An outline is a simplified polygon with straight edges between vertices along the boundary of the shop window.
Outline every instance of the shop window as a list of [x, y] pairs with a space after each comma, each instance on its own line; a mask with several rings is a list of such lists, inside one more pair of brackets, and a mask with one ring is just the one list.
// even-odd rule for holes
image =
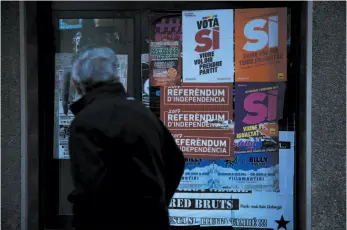
[[[224, 229], [231, 225], [236, 229], [276, 229], [281, 227], [290, 230], [294, 230], [294, 157], [297, 99], [297, 77], [294, 73], [298, 67], [294, 62], [297, 55], [297, 48], [293, 49], [291, 33], [291, 8], [260, 8], [238, 10], [228, 6], [233, 11], [228, 20], [219, 15], [220, 11], [207, 12], [201, 19], [209, 22], [194, 20], [191, 30], [197, 32], [198, 27], [210, 27], [206, 23], [213, 23], [214, 17], [219, 19], [213, 26], [221, 25], [218, 29], [214, 29], [211, 33], [219, 29], [219, 35], [226, 34], [221, 30], [231, 30], [232, 37], [218, 37], [228, 40], [228, 53], [205, 51], [201, 63], [193, 63], [196, 58], [189, 63], [185, 63], [194, 52], [183, 44], [190, 39], [184, 24], [190, 18], [186, 15], [202, 14], [197, 11], [164, 11], [158, 12], [145, 10], [135, 13], [103, 12], [94, 14], [90, 13], [69, 12], [67, 16], [55, 16], [55, 36], [56, 46], [55, 55], [54, 136], [52, 145], [47, 147], [47, 152], [52, 149], [56, 173], [49, 183], [54, 184], [54, 189], [45, 189], [51, 202], [58, 197], [58, 204], [51, 203], [54, 209], [45, 204], [51, 218], [46, 227], [63, 229], [67, 224], [72, 214], [71, 205], [66, 198], [73, 188], [70, 171], [67, 143], [69, 133], [68, 128], [73, 116], [69, 110], [69, 104], [78, 99], [75, 90], [70, 83], [71, 61], [76, 52], [88, 45], [110, 46], [117, 53], [122, 82], [132, 97], [138, 92], [142, 92], [142, 98], [137, 98], [166, 123], [186, 155], [186, 170], [179, 187], [170, 206], [170, 221], [173, 229], [194, 229], [202, 227]], [[236, 25], [237, 18], [241, 13], [245, 16], [259, 17], [268, 24], [264, 26], [271, 37], [276, 27], [285, 37], [279, 36], [283, 57], [271, 64], [283, 63], [285, 68], [279, 70], [276, 80], [266, 80], [262, 82], [253, 79], [246, 82], [237, 81], [237, 68], [238, 36], [244, 35]], [[248, 96], [255, 92], [264, 93], [266, 102], [273, 101], [279, 111], [274, 119], [242, 126], [240, 131], [236, 131], [238, 113]], [[170, 125], [165, 117], [169, 110], [177, 114], [192, 110], [195, 115], [202, 111], [209, 111], [209, 114], [200, 114], [197, 122], [188, 130], [178, 122], [174, 125]], [[191, 98], [171, 98], [178, 103], [168, 103], [168, 89], [175, 90], [185, 88], [204, 94], [220, 92], [219, 98]], [[201, 66], [202, 73], [198, 68], [197, 75], [206, 77], [213, 72], [212, 67], [227, 66], [232, 70], [222, 77], [211, 76], [216, 80], [196, 81], [184, 74], [188, 68], [194, 69], [194, 65]], [[152, 60], [155, 55], [150, 51], [155, 48], [162, 48], [173, 52], [170, 60], [170, 67]], [[207, 145], [225, 145], [215, 148], [208, 146], [191, 146], [198, 141]], [[277, 9], [283, 13], [280, 19], [270, 18]], [[57, 222], [52, 221], [56, 216], [65, 217], [57, 228]], [[263, 111], [266, 117], [273, 116], [267, 106]], [[188, 107], [184, 107], [182, 100], [193, 100]], [[254, 58], [255, 53], [243, 53], [244, 57]], [[252, 102], [254, 107], [262, 103], [260, 99]], [[256, 116], [259, 111], [249, 111], [249, 116]], [[136, 66], [141, 58], [141, 68], [138, 72]], [[218, 44], [213, 44], [211, 50], [218, 49]], [[214, 158], [211, 152], [220, 154]], [[258, 41], [254, 38], [249, 41], [255, 43]], [[240, 83], [246, 83], [245, 90]], [[159, 74], [154, 77], [153, 70]], [[255, 74], [262, 72], [254, 69]], [[243, 98], [241, 105], [238, 98]], [[262, 30], [258, 27], [254, 32]], [[252, 137], [256, 132], [260, 135]], [[274, 48], [271, 52], [277, 52]]]
[[[170, 220], [172, 225], [199, 225], [205, 227], [218, 226], [222, 229], [227, 226], [244, 229], [263, 228], [294, 228], [294, 172], [295, 86], [296, 79], [292, 74], [290, 39], [290, 10], [283, 8], [270, 8], [268, 9], [247, 9], [231, 11], [228, 19], [223, 18], [224, 14], [223, 10], [199, 11], [187, 11], [179, 15], [152, 16], [148, 64], [149, 78], [146, 90], [150, 99], [150, 109], [160, 117], [169, 128], [186, 156], [186, 168], [180, 184], [170, 206]], [[225, 50], [220, 51], [218, 45], [215, 49], [214, 57], [200, 57], [194, 50], [198, 42], [196, 37], [200, 29], [211, 27], [215, 23], [219, 35], [231, 45], [221, 44]], [[246, 100], [259, 94], [264, 94], [265, 98], [260, 99], [249, 107], [249, 118], [259, 115], [254, 107], [260, 106], [263, 99], [274, 105], [267, 104], [267, 122], [253, 121], [240, 127], [240, 116], [244, 116], [240, 110], [245, 110]], [[256, 38], [256, 32], [262, 30], [259, 24], [254, 31], [254, 38], [250, 38], [248, 51], [239, 46], [247, 41], [240, 37], [245, 36], [247, 23], [258, 19], [263, 25], [267, 41], [262, 52], [250, 47], [260, 41], [260, 37]], [[223, 63], [229, 67], [230, 72], [223, 72], [224, 79], [212, 74], [217, 68], [200, 71], [210, 64]], [[180, 56], [175, 57], [152, 53], [160, 46], [168, 52], [176, 47], [175, 41], [179, 41]], [[177, 70], [176, 75], [180, 80], [175, 82], [169, 72], [173, 68]], [[185, 71], [193, 69], [195, 60], [201, 61], [200, 68], [193, 71]], [[234, 30], [230, 38], [223, 30]], [[244, 75], [254, 77], [244, 81], [240, 78]], [[273, 41], [277, 48], [266, 48]], [[279, 112], [270, 115], [271, 107]], [[184, 23], [190, 23], [190, 28], [184, 28]], [[204, 119], [210, 116], [212, 125]], [[198, 22], [204, 28], [195, 28]], [[215, 39], [212, 34], [203, 37]], [[189, 118], [197, 115], [201, 116], [194, 120]], [[233, 140], [224, 142], [233, 135]], [[166, 62], [171, 62], [171, 66], [165, 66]], [[209, 79], [199, 77], [206, 74]], [[230, 57], [236, 57], [229, 63]], [[183, 118], [170, 119], [174, 116]], [[242, 56], [235, 54], [243, 52]], [[218, 134], [218, 128], [223, 131]], [[212, 43], [210, 51], [214, 49]]]

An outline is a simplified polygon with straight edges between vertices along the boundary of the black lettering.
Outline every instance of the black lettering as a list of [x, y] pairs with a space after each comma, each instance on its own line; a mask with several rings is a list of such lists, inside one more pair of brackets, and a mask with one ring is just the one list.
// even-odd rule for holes
[[193, 61], [195, 62], [194, 63], [195, 65], [200, 64], [202, 63], [201, 59], [197, 59]]
[[219, 23], [218, 18], [214, 18], [213, 25], [212, 27], [219, 27]]
[[214, 20], [215, 19], [208, 19], [208, 23], [209, 27], [213, 27], [213, 26], [214, 22], [213, 24]]
[[197, 26], [199, 30], [202, 28], [202, 21], [197, 21]]

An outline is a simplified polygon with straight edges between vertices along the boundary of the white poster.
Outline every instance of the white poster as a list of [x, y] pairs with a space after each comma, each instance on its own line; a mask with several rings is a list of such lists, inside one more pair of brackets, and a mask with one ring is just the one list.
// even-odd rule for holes
[[[69, 159], [68, 143], [69, 131], [70, 124], [74, 117], [72, 113], [69, 108], [70, 104], [79, 99], [80, 96], [78, 95], [74, 86], [71, 82], [70, 71], [71, 73], [71, 64], [74, 54], [72, 53], [57, 53], [55, 56], [55, 69], [56, 73], [55, 80], [55, 121], [54, 152], [54, 157], [58, 159]], [[127, 86], [128, 55], [117, 55], [118, 65], [117, 67], [118, 71], [118, 76], [120, 77], [120, 81], [126, 89]]]
[[71, 84], [71, 78], [69, 73], [71, 73], [72, 61], [74, 53], [57, 53], [55, 56], [55, 69], [56, 73], [55, 78], [55, 116], [54, 123], [55, 127], [54, 138], [55, 147], [54, 150], [54, 157], [60, 159], [69, 159], [68, 145], [69, 129], [70, 124], [73, 119], [73, 115], [69, 109], [69, 104], [74, 101], [76, 101], [79, 97], [73, 84]]
[[116, 54], [118, 63], [117, 68], [117, 73], [120, 78], [120, 81], [123, 85], [126, 90], [127, 88], [127, 80], [128, 62], [128, 55], [117, 55]]
[[149, 76], [148, 78], [149, 72], [149, 54], [147, 53], [143, 54], [141, 54], [141, 71], [142, 77], [141, 75], [142, 81], [142, 101], [144, 105], [145, 105], [148, 109], [150, 104], [149, 97], [150, 93], [149, 86]]
[[[252, 177], [244, 173], [245, 170], [234, 170], [229, 166], [224, 169], [212, 174], [209, 182], [218, 180], [226, 177], [233, 178], [243, 178], [239, 182], [240, 186], [235, 186], [235, 189], [215, 190], [210, 188], [205, 191], [200, 190], [202, 186], [194, 181], [199, 181], [200, 177], [208, 177], [212, 165], [217, 163], [211, 160], [201, 160], [213, 162], [209, 166], [197, 159], [186, 162], [196, 168], [210, 168], [204, 173], [188, 175], [192, 182], [191, 187], [189, 191], [180, 191], [176, 192], [171, 202], [169, 211], [171, 225], [186, 225], [215, 226], [231, 226], [237, 229], [282, 229], [293, 230], [293, 199], [294, 167], [294, 132], [286, 132], [280, 131], [280, 142], [288, 144], [286, 148], [281, 148], [279, 154], [278, 176], [280, 188], [278, 192], [259, 191], [257, 188], [242, 189], [246, 183], [255, 185], [255, 178], [261, 186], [263, 178], [269, 175], [264, 176], [264, 171], [256, 171]], [[236, 168], [240, 168], [239, 163], [247, 165], [248, 162], [242, 160], [242, 162], [234, 162]], [[214, 183], [209, 183], [213, 188]], [[185, 169], [185, 173], [188, 171], [194, 171]], [[193, 186], [197, 188], [194, 192]], [[233, 164], [232, 161], [226, 164]], [[189, 186], [186, 182], [185, 186]], [[228, 167], [230, 172], [228, 173]]]
[[234, 82], [234, 36], [234, 25], [233, 10], [229, 9], [223, 9], [221, 10], [183, 11], [182, 15], [183, 39], [182, 43], [183, 51], [183, 82], [208, 83], [217, 83]]

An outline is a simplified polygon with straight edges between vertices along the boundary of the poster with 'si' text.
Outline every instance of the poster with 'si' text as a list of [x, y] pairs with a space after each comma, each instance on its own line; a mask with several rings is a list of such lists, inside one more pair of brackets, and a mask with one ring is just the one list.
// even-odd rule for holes
[[233, 30], [233, 10], [229, 9], [225, 9], [223, 10], [212, 10], [190, 11], [183, 11], [182, 15], [183, 39], [182, 43], [183, 49], [183, 82], [206, 83], [212, 83], [233, 82], [234, 74], [234, 65]]
[[287, 8], [260, 8], [258, 9], [241, 9], [235, 10], [235, 82], [270, 82], [287, 81]]
[[278, 121], [282, 118], [285, 90], [286, 86], [284, 82], [277, 82], [269, 83], [263, 82], [265, 83], [237, 83], [235, 88], [236, 92], [235, 113], [235, 152], [278, 152]]

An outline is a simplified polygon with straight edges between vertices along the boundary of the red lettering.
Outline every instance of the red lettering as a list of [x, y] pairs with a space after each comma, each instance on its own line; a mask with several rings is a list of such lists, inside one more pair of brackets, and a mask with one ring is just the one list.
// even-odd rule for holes
[[209, 36], [211, 32], [211, 30], [209, 29], [203, 29], [197, 32], [195, 36], [195, 40], [198, 44], [202, 44], [196, 46], [195, 51], [200, 53], [201, 52], [206, 52], [213, 48], [213, 50], [216, 50], [220, 48], [220, 42], [219, 27], [215, 28], [213, 28], [212, 33], [212, 40]]
[[220, 48], [220, 38], [219, 27], [215, 27], [217, 28], [213, 28], [213, 49], [216, 50]]
[[203, 29], [203, 30], [198, 31], [195, 36], [195, 41], [199, 44], [204, 44], [201, 46], [196, 46], [195, 51], [198, 52], [207, 52], [212, 46], [212, 40], [208, 37], [211, 31], [212, 30], [207, 29]]

